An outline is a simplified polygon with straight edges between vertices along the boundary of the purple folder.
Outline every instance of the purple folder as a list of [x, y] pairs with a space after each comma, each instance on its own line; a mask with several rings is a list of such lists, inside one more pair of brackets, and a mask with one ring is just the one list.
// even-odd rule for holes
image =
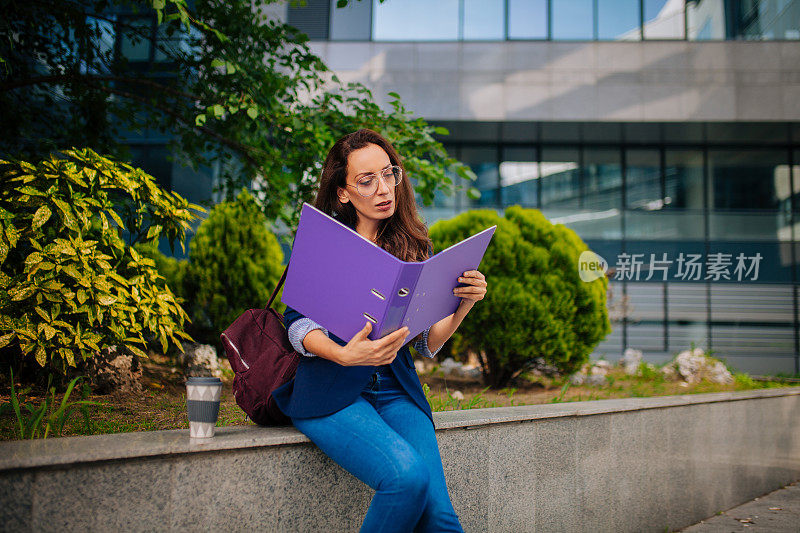
[[368, 338], [376, 340], [404, 326], [409, 326], [409, 340], [438, 321], [457, 311], [461, 298], [452, 293], [454, 287], [467, 285], [458, 282], [458, 278], [465, 271], [477, 269], [497, 226], [490, 227], [448, 248], [421, 262], [405, 262], [379, 247], [350, 228], [307, 203], [304, 203], [291, 254], [281, 301], [324, 327], [330, 332], [347, 342], [370, 321], [373, 328]]

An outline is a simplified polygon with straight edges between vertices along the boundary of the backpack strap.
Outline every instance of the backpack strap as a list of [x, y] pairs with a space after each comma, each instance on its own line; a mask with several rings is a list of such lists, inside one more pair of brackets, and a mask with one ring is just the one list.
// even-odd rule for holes
[[280, 288], [283, 284], [285, 280], [288, 268], [288, 261], [287, 265], [278, 283], [272, 293], [266, 306], [266, 310], [270, 308], [275, 297]]

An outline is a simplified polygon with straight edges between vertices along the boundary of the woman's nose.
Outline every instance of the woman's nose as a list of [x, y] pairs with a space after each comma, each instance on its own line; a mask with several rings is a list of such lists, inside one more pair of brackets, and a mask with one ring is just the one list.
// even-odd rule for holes
[[387, 190], [391, 190], [387, 183], [387, 179], [386, 178], [380, 177], [379, 179], [379, 183], [378, 194], [383, 193], [385, 188]]

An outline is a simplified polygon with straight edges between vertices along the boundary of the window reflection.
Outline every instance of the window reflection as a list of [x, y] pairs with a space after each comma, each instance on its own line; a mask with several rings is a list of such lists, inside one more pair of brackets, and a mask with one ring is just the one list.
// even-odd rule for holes
[[662, 194], [660, 164], [660, 154], [658, 150], [636, 149], [631, 149], [626, 152], [627, 182], [626, 187], [626, 207], [633, 209], [654, 210], [663, 208], [671, 199]]
[[644, 23], [643, 30], [645, 39], [683, 39], [685, 32], [684, 1], [679, 0], [644, 0]]
[[761, 40], [769, 40], [780, 39], [793, 40], [800, 39], [800, 1], [792, 0], [750, 0], [752, 1], [738, 3], [734, 15], [739, 27], [738, 32], [742, 39]]
[[620, 160], [620, 153], [619, 149], [595, 148], [585, 148], [584, 153], [584, 190], [583, 207], [587, 209], [600, 210], [622, 207], [622, 174]]
[[674, 209], [687, 209], [702, 210], [704, 206], [703, 183], [703, 153], [699, 150], [669, 150], [665, 150], [665, 200], [664, 207]]
[[372, 39], [382, 41], [545, 39], [558, 40], [626, 40], [659, 39], [720, 40], [728, 39], [787, 40], [800, 40], [800, 0], [752, 0], [729, 3], [723, 0], [585, 0], [439, 0], [432, 2], [425, 0], [379, 0], [352, 2], [344, 8], [337, 8], [331, 0], [329, 33], [327, 20], [321, 23], [317, 16], [296, 16], [304, 7], [289, 7], [289, 22], [316, 39], [369, 39], [371, 19]]
[[641, 40], [640, 16], [640, 5], [639, 0], [597, 0], [597, 12], [598, 40]]
[[777, 189], [786, 181], [786, 190], [788, 190], [788, 172], [786, 166], [786, 154], [779, 151], [765, 150], [712, 150], [709, 154], [710, 191], [709, 204], [712, 209], [777, 209], [778, 205]]
[[383, 2], [373, 0], [373, 39], [383, 41], [424, 40], [455, 40], [459, 38], [459, 0], [439, 0], [432, 2], [425, 0], [395, 0]]
[[477, 147], [463, 147], [461, 151], [461, 161], [468, 165], [477, 176], [477, 180], [471, 184], [481, 192], [480, 199], [474, 200], [464, 197], [466, 209], [481, 207], [496, 207], [498, 203], [498, 175], [497, 150], [493, 147], [485, 146]]
[[559, 0], [551, 3], [552, 17], [552, 38], [569, 40], [573, 39], [578, 40], [590, 40], [594, 38], [593, 23], [593, 4], [592, 0]]
[[120, 54], [130, 61], [149, 61], [150, 55], [150, 46], [152, 38], [153, 22], [150, 17], [142, 18], [132, 18], [126, 17], [121, 19], [120, 23], [125, 26], [126, 31], [120, 33]]
[[548, 35], [547, 28], [547, 6], [548, 2], [545, 0], [508, 0], [508, 7], [509, 11], [508, 22], [508, 39], [547, 39]]
[[800, 211], [800, 150], [794, 150], [792, 154], [792, 173], [793, 207], [795, 211]]
[[503, 157], [499, 167], [501, 190], [501, 203], [503, 207], [516, 204], [526, 207], [538, 207], [539, 164], [537, 160], [535, 148], [522, 148], [512, 147], [503, 149]]
[[787, 222], [780, 212], [780, 193], [786, 196], [789, 189], [789, 170], [785, 152], [774, 150], [711, 150], [709, 154], [709, 176], [708, 189], [710, 213], [710, 230], [712, 239], [780, 240], [782, 231]]
[[724, 2], [724, 0], [688, 0], [686, 6], [688, 25], [688, 38], [699, 40], [717, 39], [782, 40], [800, 40], [800, 0], [752, 0], [745, 2]]
[[505, 4], [504, 0], [463, 0], [464, 21], [462, 35], [463, 39], [468, 40], [505, 40]]
[[542, 199], [541, 204], [543, 208], [579, 208], [579, 180], [580, 174], [578, 149], [574, 148], [558, 148], [544, 147], [542, 151], [540, 173], [542, 182], [541, 189]]

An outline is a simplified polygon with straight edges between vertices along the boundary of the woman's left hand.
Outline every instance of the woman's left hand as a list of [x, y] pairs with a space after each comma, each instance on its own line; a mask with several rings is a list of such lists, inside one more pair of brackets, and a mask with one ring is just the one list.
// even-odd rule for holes
[[463, 301], [468, 301], [473, 304], [478, 301], [484, 298], [487, 292], [487, 283], [484, 275], [477, 270], [465, 271], [463, 276], [458, 278], [458, 282], [468, 284], [468, 286], [462, 287], [456, 287], [453, 291], [454, 295], [461, 297]]

